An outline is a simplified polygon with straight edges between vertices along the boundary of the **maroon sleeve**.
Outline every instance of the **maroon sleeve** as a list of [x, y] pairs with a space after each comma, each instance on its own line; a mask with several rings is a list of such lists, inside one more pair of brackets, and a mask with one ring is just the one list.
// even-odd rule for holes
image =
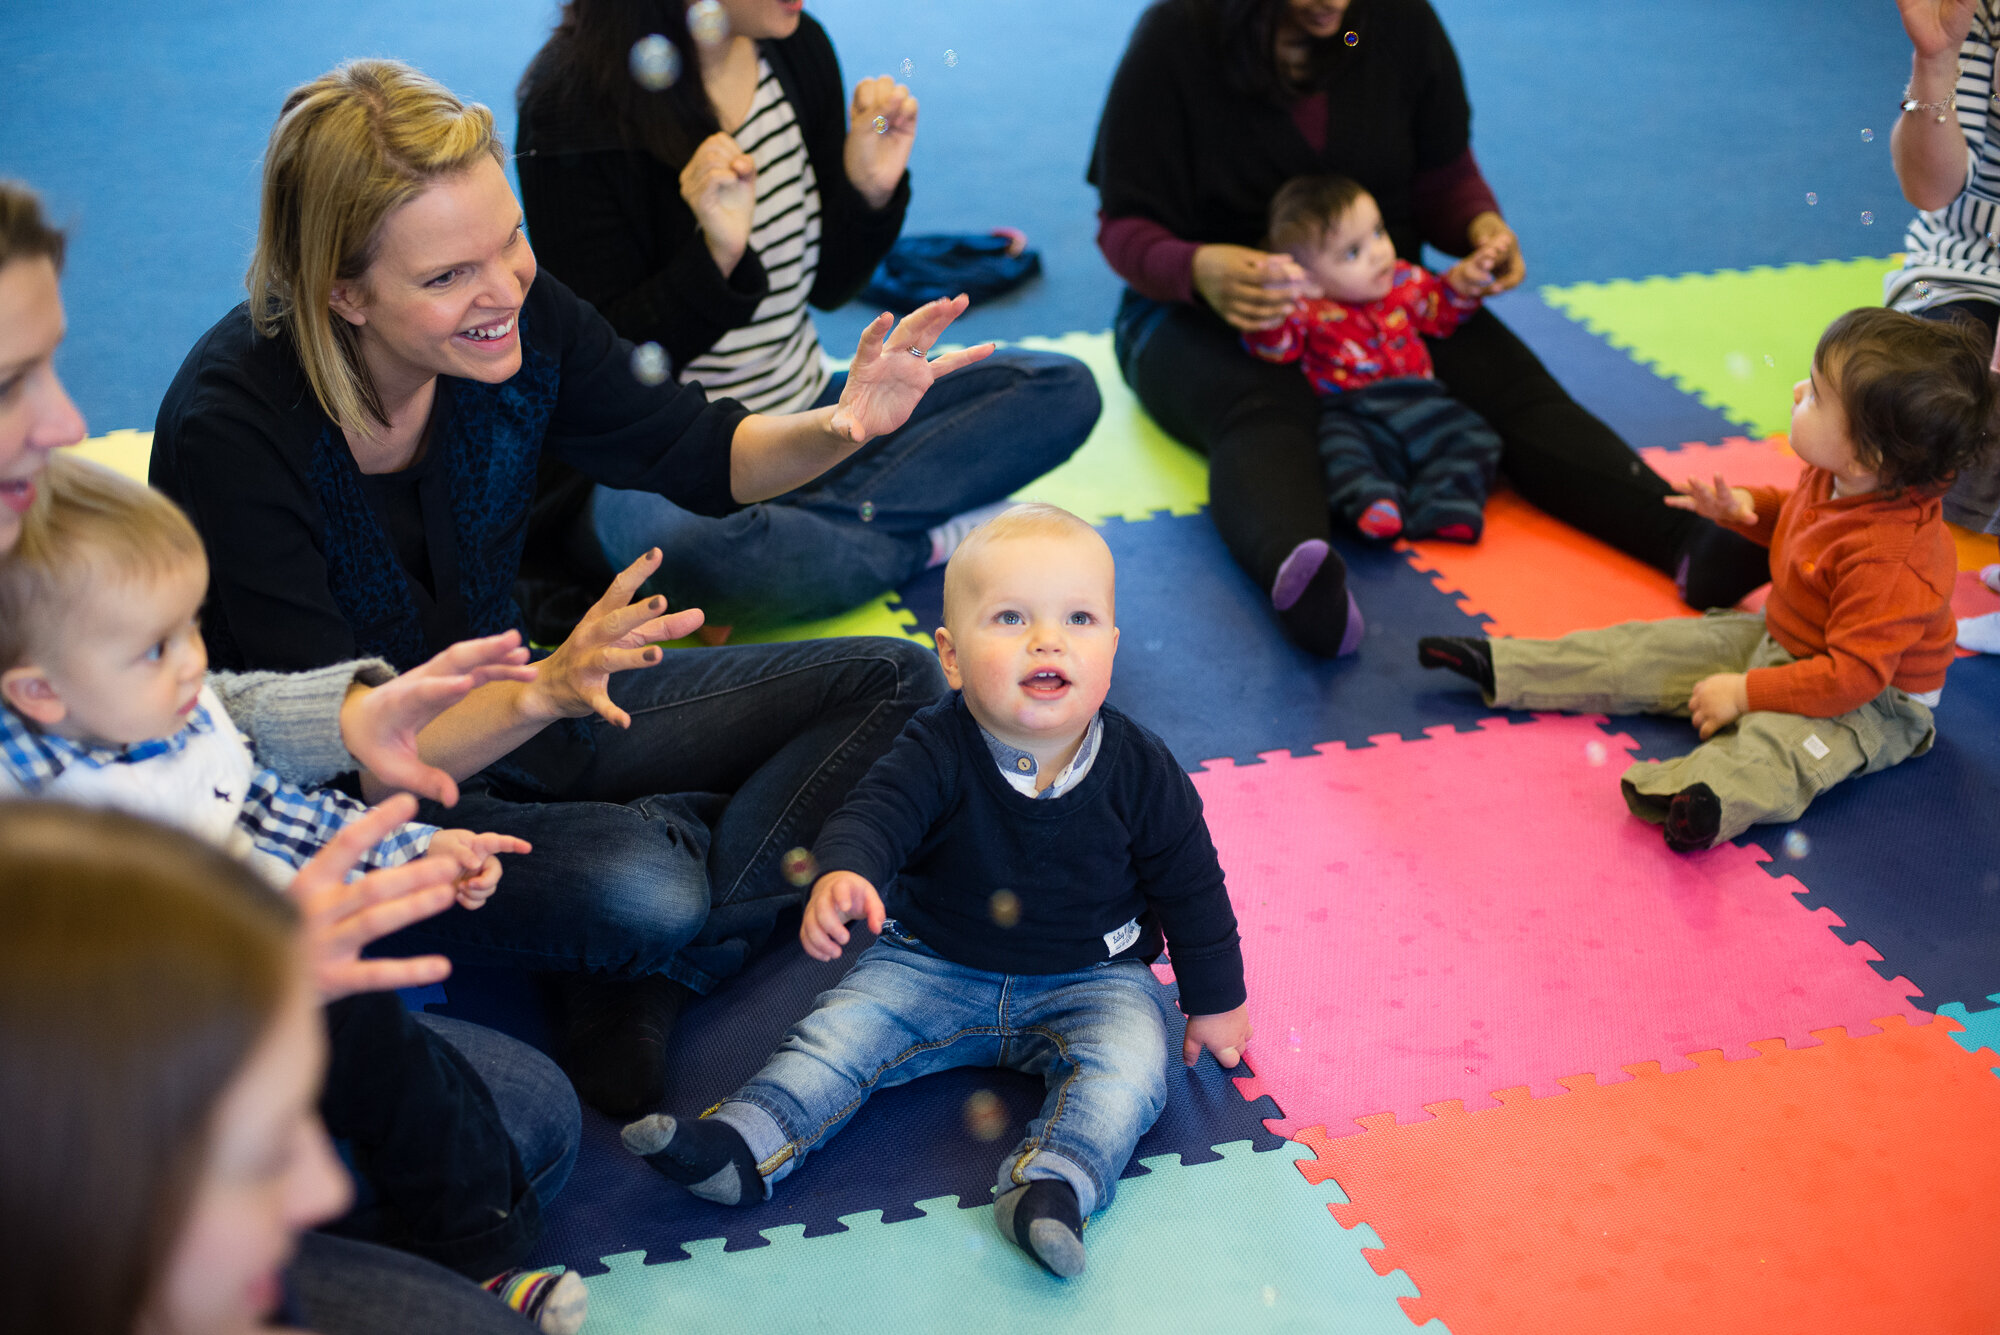
[[1448, 255], [1463, 256], [1470, 251], [1467, 230], [1472, 219], [1484, 211], [1500, 212], [1497, 200], [1482, 174], [1469, 145], [1457, 158], [1441, 166], [1417, 173], [1412, 183], [1413, 209], [1419, 230], [1429, 244]]
[[1156, 301], [1190, 303], [1194, 300], [1192, 266], [1196, 243], [1181, 239], [1157, 222], [1138, 216], [1110, 218], [1100, 213], [1099, 249], [1114, 272], [1140, 294]]

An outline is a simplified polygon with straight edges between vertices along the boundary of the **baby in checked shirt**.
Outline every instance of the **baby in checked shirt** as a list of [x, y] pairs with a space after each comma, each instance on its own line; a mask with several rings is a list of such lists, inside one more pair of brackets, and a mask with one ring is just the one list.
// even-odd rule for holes
[[1483, 508], [1501, 452], [1501, 440], [1488, 424], [1437, 384], [1423, 336], [1445, 337], [1476, 309], [1502, 251], [1496, 246], [1482, 247], [1440, 276], [1398, 259], [1374, 197], [1344, 176], [1293, 178], [1278, 191], [1270, 206], [1267, 245], [1294, 257], [1307, 274], [1307, 290], [1279, 326], [1245, 333], [1244, 344], [1256, 355], [1281, 364], [1298, 361], [1322, 400], [1319, 447], [1329, 504], [1366, 536], [1384, 540], [1400, 536], [1475, 542], [1483, 530]]
[[[261, 766], [205, 681], [207, 658], [196, 620], [208, 584], [206, 556], [197, 532], [173, 503], [151, 489], [90, 463], [60, 455], [52, 459], [14, 551], [0, 565], [0, 795], [52, 799], [120, 809], [187, 830], [250, 861], [280, 886], [365, 807], [337, 790], [302, 790]], [[531, 851], [519, 838], [412, 824], [402, 825], [363, 859], [365, 869], [396, 865], [431, 853], [459, 862], [458, 901], [469, 910], [486, 902], [501, 876], [496, 854]]]

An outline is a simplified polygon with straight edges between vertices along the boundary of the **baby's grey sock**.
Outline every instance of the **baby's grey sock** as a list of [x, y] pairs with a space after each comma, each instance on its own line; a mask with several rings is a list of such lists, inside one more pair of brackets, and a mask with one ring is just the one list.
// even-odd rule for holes
[[758, 1202], [766, 1198], [766, 1187], [743, 1136], [730, 1124], [710, 1119], [681, 1120], [665, 1114], [652, 1114], [624, 1127], [620, 1136], [627, 1149], [639, 1156], [662, 1175], [685, 1186], [691, 1194], [713, 1202], [730, 1205]]
[[995, 1202], [995, 1221], [1003, 1235], [1034, 1257], [1045, 1268], [1059, 1277], [1071, 1278], [1084, 1270], [1086, 1257], [1081, 1235], [1083, 1225], [1075, 1192], [1068, 1183], [1055, 1179], [1037, 1179], [1000, 1195]]

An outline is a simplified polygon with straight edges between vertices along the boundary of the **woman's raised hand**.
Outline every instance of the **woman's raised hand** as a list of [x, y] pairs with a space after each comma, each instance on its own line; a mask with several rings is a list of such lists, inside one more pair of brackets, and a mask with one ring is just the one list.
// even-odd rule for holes
[[[873, 209], [880, 209], [889, 202], [907, 166], [916, 132], [918, 102], [906, 86], [885, 75], [859, 81], [850, 107], [850, 125], [844, 149], [844, 166], [848, 179]], [[879, 132], [874, 124], [878, 119], [883, 123]]]
[[1292, 257], [1235, 245], [1211, 244], [1198, 247], [1193, 258], [1193, 282], [1200, 296], [1228, 323], [1241, 330], [1273, 329], [1283, 322], [1297, 297], [1305, 293], [1307, 280], [1305, 272]]
[[968, 296], [931, 301], [913, 311], [890, 331], [892, 316], [882, 313], [862, 332], [843, 392], [830, 422], [835, 433], [857, 445], [901, 427], [935, 380], [991, 355], [995, 345], [986, 343], [930, 359], [928, 353], [943, 332], [969, 305]]
[[1956, 54], [1967, 38], [1977, 6], [1977, 0], [1898, 0], [1898, 7], [1907, 34], [1918, 57], [1933, 60]]
[[731, 274], [747, 248], [755, 207], [756, 164], [728, 133], [716, 132], [703, 141], [680, 172], [679, 185], [681, 195], [694, 214], [712, 258], [725, 278]]
[[374, 688], [358, 687], [350, 691], [338, 715], [342, 742], [365, 770], [387, 787], [403, 789], [451, 807], [459, 792], [451, 776], [419, 758], [417, 736], [427, 724], [479, 685], [498, 680], [533, 681], [537, 675], [517, 630], [455, 644], [416, 668]]
[[655, 642], [682, 638], [702, 626], [702, 610], [690, 609], [668, 615], [666, 598], [655, 595], [634, 604], [632, 597], [659, 566], [663, 554], [655, 547], [622, 571], [573, 631], [549, 657], [534, 665], [536, 678], [525, 690], [520, 709], [526, 717], [546, 719], [587, 716], [593, 713], [620, 728], [630, 727], [630, 715], [612, 702], [608, 694], [609, 678], [617, 672], [659, 663], [663, 652]]

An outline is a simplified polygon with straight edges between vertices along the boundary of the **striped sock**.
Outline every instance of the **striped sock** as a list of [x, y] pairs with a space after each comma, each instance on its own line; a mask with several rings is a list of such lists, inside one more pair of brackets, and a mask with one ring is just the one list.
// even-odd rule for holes
[[584, 1323], [588, 1306], [588, 1292], [580, 1277], [558, 1267], [531, 1270], [519, 1269], [506, 1271], [481, 1285], [547, 1335], [576, 1335]]

